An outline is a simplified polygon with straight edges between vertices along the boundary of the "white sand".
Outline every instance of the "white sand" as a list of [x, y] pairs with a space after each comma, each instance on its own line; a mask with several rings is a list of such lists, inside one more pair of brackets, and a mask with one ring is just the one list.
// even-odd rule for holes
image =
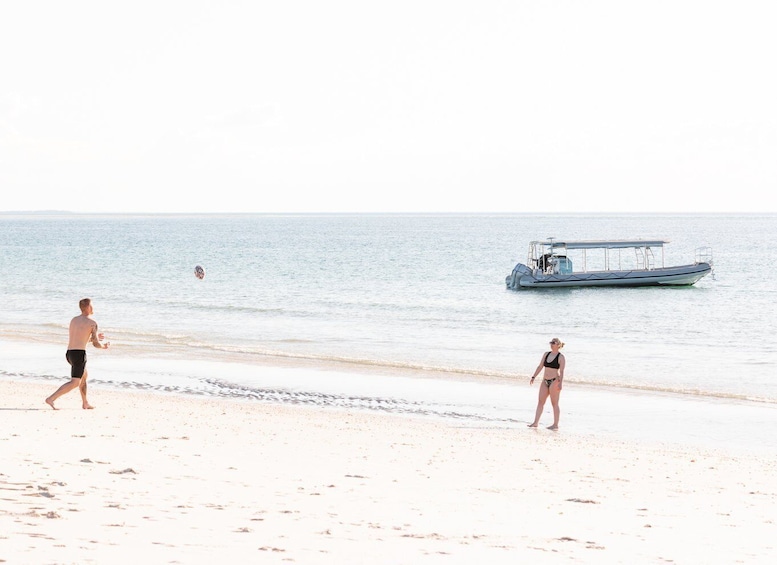
[[81, 410], [77, 390], [60, 399], [55, 412], [42, 402], [58, 385], [0, 380], [0, 562], [17, 563], [371, 563], [771, 563], [777, 553], [777, 462], [771, 457], [595, 439], [547, 430], [461, 428], [452, 423], [377, 414], [351, 413], [194, 397], [89, 389], [94, 411]]

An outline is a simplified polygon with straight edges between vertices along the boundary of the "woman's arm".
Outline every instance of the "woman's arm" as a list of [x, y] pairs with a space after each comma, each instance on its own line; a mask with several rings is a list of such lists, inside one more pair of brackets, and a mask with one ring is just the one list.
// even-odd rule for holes
[[531, 378], [532, 383], [533, 382], [542, 369], [544, 364], [545, 355], [543, 354], [539, 363], [534, 373]]
[[562, 387], [562, 383], [564, 375], [565, 363], [565, 357], [559, 353], [559, 361], [558, 378], [557, 376], [559, 389], [563, 388]]

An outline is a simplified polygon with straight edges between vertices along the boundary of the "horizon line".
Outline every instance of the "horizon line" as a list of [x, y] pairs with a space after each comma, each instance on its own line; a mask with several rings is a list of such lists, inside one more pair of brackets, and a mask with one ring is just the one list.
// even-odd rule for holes
[[481, 211], [466, 212], [462, 211], [355, 211], [297, 212], [293, 211], [255, 212], [180, 212], [158, 211], [131, 211], [127, 212], [105, 211], [41, 210], [0, 210], [0, 215], [6, 216], [21, 215], [56, 216], [56, 215], [79, 216], [321, 216], [392, 215], [396, 216], [401, 215], [473, 216], [484, 215], [494, 216], [539, 215], [561, 216], [620, 215], [718, 215], [722, 216], [753, 215], [762, 216], [777, 215], [777, 211], [770, 212], [758, 211], [714, 211], [577, 211], [531, 211], [523, 212], [513, 211], [509, 212]]

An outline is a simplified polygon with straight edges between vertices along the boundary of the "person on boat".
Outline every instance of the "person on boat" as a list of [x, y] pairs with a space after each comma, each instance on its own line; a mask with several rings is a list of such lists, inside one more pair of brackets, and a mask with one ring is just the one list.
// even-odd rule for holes
[[564, 347], [564, 343], [558, 338], [554, 338], [549, 342], [551, 350], [543, 355], [530, 381], [532, 385], [539, 372], [544, 370], [543, 379], [540, 385], [538, 401], [534, 422], [527, 427], [537, 427], [543, 411], [546, 400], [550, 396], [554, 417], [553, 424], [547, 429], [557, 430], [560, 416], [559, 399], [562, 387], [565, 365], [565, 357], [559, 350]]

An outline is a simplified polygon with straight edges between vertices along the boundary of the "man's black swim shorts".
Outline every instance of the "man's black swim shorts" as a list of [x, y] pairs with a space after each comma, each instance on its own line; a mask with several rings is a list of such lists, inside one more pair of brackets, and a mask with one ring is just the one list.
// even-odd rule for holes
[[66, 355], [66, 359], [71, 366], [71, 378], [82, 378], [85, 371], [86, 361], [86, 350], [67, 350]]

